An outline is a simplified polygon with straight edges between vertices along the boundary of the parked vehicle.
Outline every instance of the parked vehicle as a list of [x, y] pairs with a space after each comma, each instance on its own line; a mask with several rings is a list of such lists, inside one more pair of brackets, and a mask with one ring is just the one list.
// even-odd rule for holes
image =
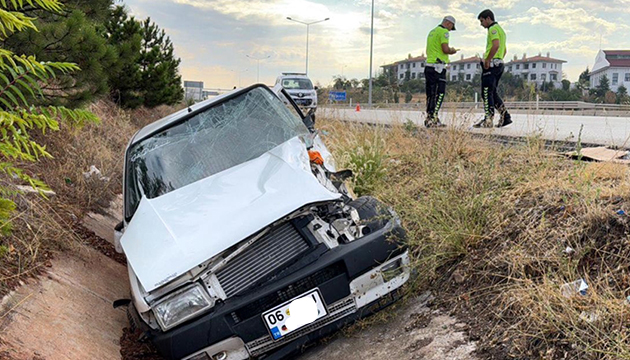
[[276, 79], [276, 86], [279, 84], [287, 91], [298, 106], [304, 109], [308, 112], [314, 113], [317, 107], [318, 102], [317, 95], [317, 87], [314, 87], [311, 81], [305, 73], [281, 73], [283, 74]]
[[404, 244], [405, 233], [396, 214], [372, 197], [353, 198], [343, 182], [352, 172], [335, 170], [334, 160], [315, 130], [310, 116], [304, 115], [282, 87], [269, 88], [263, 85], [254, 85], [194, 105], [147, 126], [134, 135], [126, 149], [124, 175], [124, 221], [117, 226], [116, 247], [127, 256], [131, 296], [127, 307], [132, 327], [141, 329], [166, 359], [208, 360], [261, 358], [270, 359], [285, 358], [309, 343], [348, 323], [377, 311], [398, 299], [399, 289], [409, 278], [408, 253]]

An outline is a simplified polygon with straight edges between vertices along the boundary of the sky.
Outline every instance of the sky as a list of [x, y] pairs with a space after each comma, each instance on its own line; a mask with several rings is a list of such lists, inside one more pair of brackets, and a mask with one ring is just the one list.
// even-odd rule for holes
[[[310, 26], [309, 47], [309, 75], [313, 82], [325, 86], [332, 82], [334, 76], [343, 75], [348, 78], [369, 78], [371, 0], [149, 0], [123, 0], [135, 18], [149, 17], [167, 32], [174, 44], [176, 55], [182, 59], [180, 70], [184, 80], [203, 81], [206, 88], [230, 88], [260, 82], [273, 85], [280, 72], [304, 72], [306, 59], [306, 26], [286, 19], [288, 17], [306, 22], [330, 19]], [[484, 53], [486, 32], [476, 18], [480, 11], [490, 8], [507, 33], [508, 58], [551, 53], [551, 57], [567, 61], [563, 68], [566, 78], [573, 82], [586, 67], [592, 68], [598, 49], [630, 49], [630, 0], [569, 1], [551, 0], [375, 0], [373, 70], [379, 72], [380, 66], [424, 53], [427, 33], [440, 23], [445, 14], [456, 17], [457, 31], [451, 33], [450, 45], [462, 50], [452, 60]], [[259, 62], [248, 57], [265, 58]]]

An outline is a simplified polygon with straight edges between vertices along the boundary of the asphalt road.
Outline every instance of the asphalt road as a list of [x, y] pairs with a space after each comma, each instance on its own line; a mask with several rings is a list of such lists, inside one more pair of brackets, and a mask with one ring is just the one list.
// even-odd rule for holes
[[[500, 135], [519, 136], [540, 136], [549, 140], [572, 141], [577, 142], [579, 137], [582, 142], [611, 146], [630, 147], [630, 117], [577, 116], [557, 115], [512, 114], [514, 123], [504, 128], [480, 129], [470, 128], [473, 122], [481, 118], [482, 114], [467, 112], [445, 111], [440, 116], [441, 120], [448, 125], [468, 130], [477, 133], [491, 133]], [[426, 116], [423, 111], [396, 110], [373, 110], [361, 109], [360, 113], [353, 109], [334, 109], [321, 107], [318, 111], [318, 116], [343, 120], [377, 124], [384, 124], [403, 123], [411, 121], [418, 125], [422, 125]], [[581, 137], [580, 130], [583, 125]]]

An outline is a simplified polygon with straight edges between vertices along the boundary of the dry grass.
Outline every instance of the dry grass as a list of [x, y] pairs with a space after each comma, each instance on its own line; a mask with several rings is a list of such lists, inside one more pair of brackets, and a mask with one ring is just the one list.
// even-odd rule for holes
[[[630, 305], [626, 300], [630, 287], [630, 216], [616, 214], [620, 208], [630, 212], [630, 172], [626, 166], [606, 163], [582, 163], [561, 158], [544, 149], [542, 142], [536, 139], [521, 147], [505, 147], [455, 129], [440, 131], [420, 130], [410, 123], [389, 128], [360, 126], [322, 118], [318, 127], [326, 131], [326, 138], [342, 167], [346, 166], [359, 171], [355, 184], [362, 193], [370, 193], [393, 205], [402, 218], [409, 235], [409, 243], [419, 275], [418, 290], [431, 288], [440, 294], [445, 304], [470, 323], [472, 336], [480, 339], [481, 352], [490, 358], [556, 359], [630, 359]], [[582, 278], [589, 283], [588, 295], [565, 298], [560, 291], [561, 284]], [[452, 275], [456, 271], [465, 279], [455, 284]], [[568, 246], [576, 251], [569, 256], [564, 251]]]
[[[73, 129], [63, 125], [59, 132], [35, 136], [40, 143], [45, 145], [54, 158], [44, 160], [38, 163], [21, 165], [29, 173], [44, 181], [57, 195], [47, 200], [33, 194], [19, 194], [15, 196], [17, 207], [14, 217], [12, 235], [0, 238], [0, 298], [16, 286], [26, 277], [36, 274], [46, 267], [48, 261], [56, 252], [66, 250], [78, 244], [81, 240], [74, 232], [77, 221], [90, 211], [97, 211], [108, 206], [113, 197], [121, 192], [123, 159], [124, 150], [131, 136], [142, 126], [173, 112], [172, 107], [161, 107], [149, 110], [122, 111], [110, 102], [98, 102], [90, 109], [100, 117], [102, 123], [89, 125], [81, 129]], [[100, 170], [102, 177], [94, 176], [87, 178], [82, 174], [89, 171], [92, 164]], [[4, 184], [9, 184], [10, 180], [4, 180]]]

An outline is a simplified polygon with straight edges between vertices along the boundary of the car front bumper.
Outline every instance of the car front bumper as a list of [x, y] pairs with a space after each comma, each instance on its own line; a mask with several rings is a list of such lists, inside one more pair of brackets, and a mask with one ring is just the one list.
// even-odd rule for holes
[[[222, 303], [218, 303], [210, 313], [165, 332], [149, 330], [149, 337], [163, 356], [169, 359], [212, 359], [214, 355], [227, 360], [245, 359], [249, 357], [281, 358], [324, 335], [329, 333], [348, 323], [377, 311], [374, 307], [385, 306], [396, 300], [395, 293], [409, 278], [408, 257], [406, 249], [402, 244], [405, 232], [396, 221], [392, 220], [382, 229], [347, 244], [341, 245], [324, 253], [316, 259], [303, 259], [308, 264], [290, 275], [239, 296], [235, 296]], [[328, 315], [274, 342], [262, 319], [261, 313], [298, 296], [314, 288], [318, 288], [328, 309]], [[401, 265], [400, 272], [393, 277], [387, 276], [385, 280], [380, 268], [396, 261]]]

